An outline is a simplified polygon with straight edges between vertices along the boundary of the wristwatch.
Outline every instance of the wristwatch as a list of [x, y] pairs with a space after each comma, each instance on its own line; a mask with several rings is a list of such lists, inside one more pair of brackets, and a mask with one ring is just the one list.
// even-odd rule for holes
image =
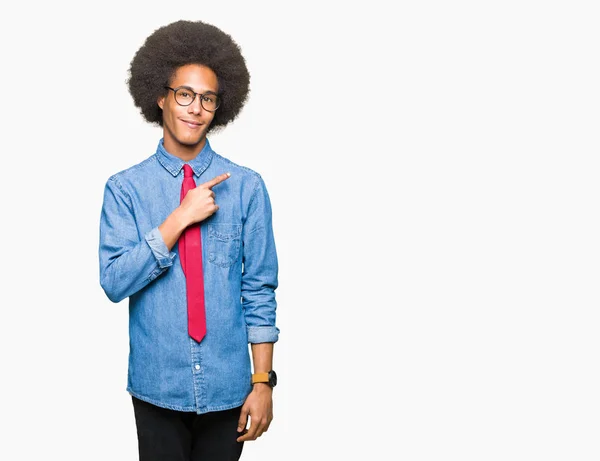
[[257, 373], [252, 374], [252, 384], [259, 383], [266, 383], [272, 388], [276, 386], [277, 382], [277, 376], [275, 370], [270, 370], [269, 372]]

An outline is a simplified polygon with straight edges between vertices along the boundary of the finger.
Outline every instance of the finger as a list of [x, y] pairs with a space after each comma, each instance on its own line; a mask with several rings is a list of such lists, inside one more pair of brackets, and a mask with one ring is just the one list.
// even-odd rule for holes
[[262, 436], [262, 435], [265, 431], [261, 429], [258, 429], [255, 435], [255, 436], [257, 439]]
[[247, 429], [247, 433], [242, 436], [243, 439], [248, 440], [255, 440], [257, 437], [258, 429], [258, 425], [250, 419], [250, 425]]
[[[239, 436], [236, 440], [239, 442], [243, 442], [251, 440], [253, 440], [253, 435], [250, 431], [251, 427], [247, 428], [244, 428], [240, 434], [239, 432]], [[250, 427], [252, 425], [251, 421], [250, 423]]]
[[209, 188], [209, 189], [222, 182], [229, 178], [232, 175], [229, 173], [225, 173], [218, 176], [217, 176], [211, 180], [204, 183], [197, 187]]
[[240, 432], [244, 431], [246, 427], [249, 413], [245, 408], [242, 408], [238, 421], [238, 424], [237, 431]]
[[267, 420], [260, 424], [257, 437], [259, 437], [265, 433], [266, 431], [267, 433], [270, 424], [268, 420]]

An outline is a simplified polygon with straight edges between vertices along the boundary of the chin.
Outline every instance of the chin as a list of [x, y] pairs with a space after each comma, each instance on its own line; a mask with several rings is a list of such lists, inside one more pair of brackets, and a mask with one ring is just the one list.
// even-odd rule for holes
[[194, 146], [202, 142], [204, 138], [204, 136], [201, 136], [197, 137], [190, 138], [190, 137], [183, 138], [179, 138], [178, 141], [180, 144], [188, 146]]

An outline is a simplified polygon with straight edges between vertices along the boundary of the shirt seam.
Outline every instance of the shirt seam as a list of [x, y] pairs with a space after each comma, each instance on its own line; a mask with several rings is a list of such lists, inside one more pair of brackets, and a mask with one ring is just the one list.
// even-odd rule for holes
[[131, 198], [127, 192], [125, 190], [119, 181], [117, 175], [113, 175], [109, 180], [111, 180], [115, 185], [121, 194], [123, 195], [126, 200], [129, 211], [135, 216], [134, 212], [133, 211], [133, 204]]
[[[261, 176], [257, 173], [256, 172], [257, 178], [256, 183], [249, 202], [246, 214], [248, 216], [250, 215], [250, 211], [252, 204], [254, 200], [257, 195], [261, 181]], [[247, 234], [251, 234], [264, 227], [265, 226], [263, 226], [259, 224], [255, 228], [251, 229], [248, 230]]]

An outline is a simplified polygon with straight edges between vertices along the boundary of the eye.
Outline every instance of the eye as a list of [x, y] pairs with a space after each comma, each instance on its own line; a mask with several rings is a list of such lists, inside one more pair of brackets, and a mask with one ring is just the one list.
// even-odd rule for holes
[[207, 95], [203, 97], [203, 100], [206, 102], [214, 102], [214, 96], [210, 95]]

